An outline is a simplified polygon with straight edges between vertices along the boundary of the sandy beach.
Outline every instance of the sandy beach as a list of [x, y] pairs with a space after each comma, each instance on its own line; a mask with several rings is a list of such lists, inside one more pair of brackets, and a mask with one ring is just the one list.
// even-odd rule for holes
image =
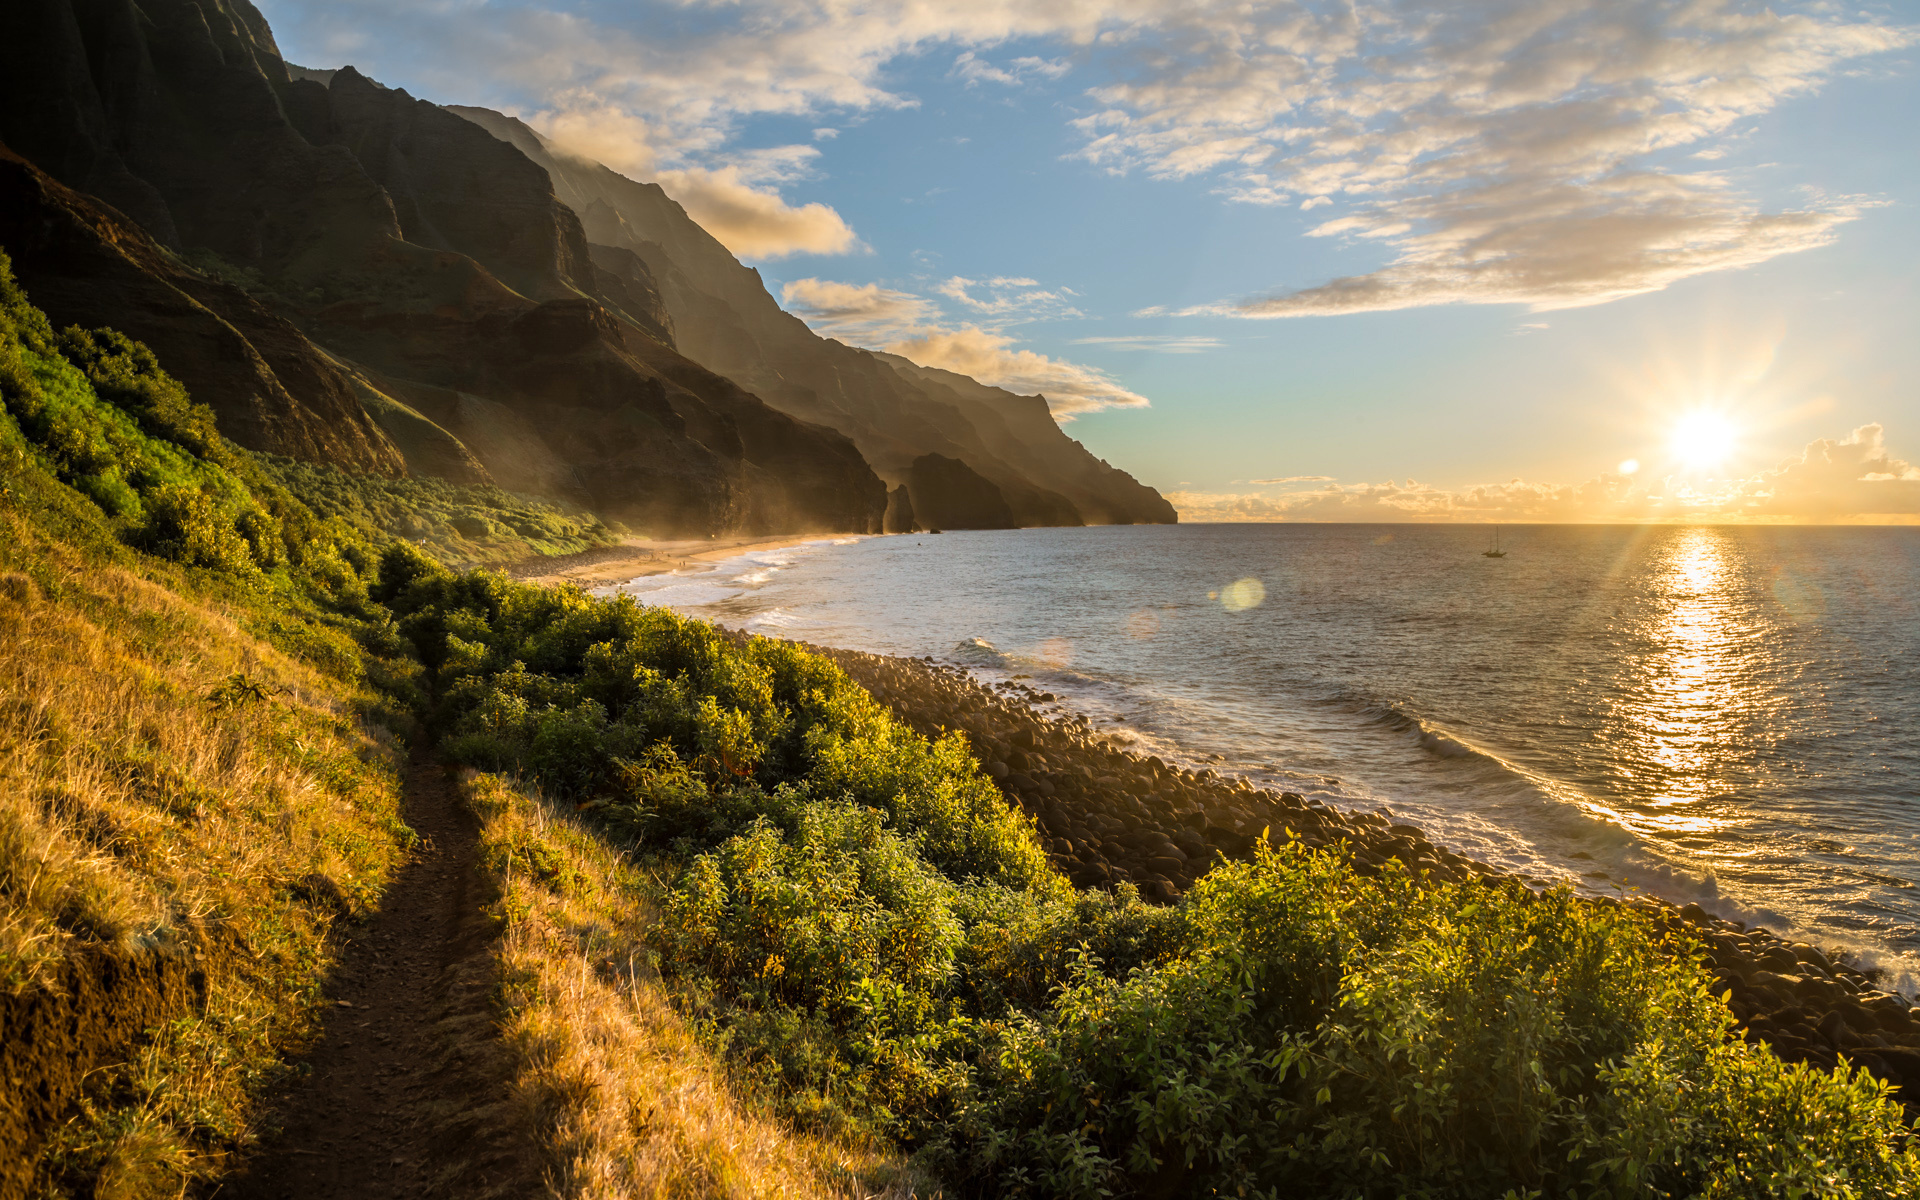
[[590, 589], [653, 575], [664, 574], [758, 550], [788, 547], [818, 538], [843, 535], [805, 535], [789, 534], [780, 536], [683, 539], [628, 538], [617, 544], [569, 555], [526, 560], [504, 568], [512, 578], [524, 582], [550, 585], [570, 582]]

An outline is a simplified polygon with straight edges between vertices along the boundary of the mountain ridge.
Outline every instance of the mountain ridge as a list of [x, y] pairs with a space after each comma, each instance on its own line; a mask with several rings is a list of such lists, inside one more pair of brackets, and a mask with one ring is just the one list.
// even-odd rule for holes
[[754, 270], [737, 261], [658, 187], [553, 153], [531, 129], [491, 111], [444, 107], [372, 81], [350, 66], [322, 71], [286, 63], [264, 18], [248, 0], [25, 0], [18, 27], [31, 35], [0, 46], [0, 237], [58, 322], [127, 329], [216, 413], [222, 429], [243, 446], [375, 474], [434, 476], [558, 499], [656, 533], [880, 532], [892, 522], [965, 524], [971, 511], [1013, 526], [1178, 520], [1160, 495], [1088, 453], [1053, 423], [1045, 403], [821, 338], [777, 305]]

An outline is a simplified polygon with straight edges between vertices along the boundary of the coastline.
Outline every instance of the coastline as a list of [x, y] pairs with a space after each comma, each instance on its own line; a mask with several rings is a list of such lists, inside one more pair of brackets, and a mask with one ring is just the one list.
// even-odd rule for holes
[[[923, 736], [961, 731], [1010, 803], [1031, 817], [1052, 862], [1079, 887], [1136, 886], [1148, 900], [1172, 904], [1219, 859], [1248, 860], [1263, 839], [1276, 848], [1289, 842], [1342, 855], [1358, 874], [1375, 875], [1394, 862], [1437, 885], [1543, 886], [1438, 846], [1421, 830], [1378, 813], [1345, 812], [1294, 793], [1265, 790], [1207, 769], [1189, 770], [1137, 752], [1077, 716], [1053, 717], [1039, 709], [1052, 695], [1019, 683], [986, 686], [956, 665], [803, 644], [836, 664]], [[1685, 927], [1699, 941], [1715, 994], [1724, 998], [1744, 1041], [1767, 1044], [1781, 1059], [1831, 1071], [1843, 1058], [1894, 1084], [1911, 1120], [1920, 1117], [1920, 1011], [1907, 996], [1880, 987], [1885, 978], [1766, 929], [1647, 895], [1584, 898], [1584, 904], [1632, 907], [1667, 929]]]
[[[1219, 859], [1248, 860], [1260, 841], [1339, 853], [1361, 875], [1377, 874], [1394, 862], [1436, 884], [1545, 888], [1546, 882], [1505, 871], [1435, 843], [1423, 830], [1385, 814], [1348, 811], [1298, 794], [1255, 787], [1250, 781], [1167, 762], [1095, 729], [1083, 716], [1043, 711], [1056, 697], [1018, 681], [987, 685], [957, 665], [798, 642], [838, 666], [918, 733], [962, 732], [1008, 801], [1031, 818], [1053, 865], [1082, 888], [1136, 887], [1148, 901], [1173, 904]], [[1744, 1041], [1765, 1044], [1786, 1060], [1831, 1070], [1844, 1058], [1893, 1083], [1911, 1118], [1920, 1118], [1920, 1007], [1885, 986], [1885, 976], [1769, 930], [1648, 895], [1585, 898], [1585, 904], [1630, 906], [1666, 928], [1686, 927], [1699, 942], [1715, 993], [1724, 998]], [[662, 542], [634, 539], [618, 548], [521, 565], [514, 577], [529, 582], [599, 587], [825, 537], [825, 535]]]
[[786, 548], [822, 538], [880, 535], [789, 534], [785, 535], [697, 539], [672, 539], [628, 538], [614, 545], [569, 555], [522, 560], [501, 568], [517, 582], [545, 585], [576, 584], [590, 590], [653, 575], [667, 574], [757, 551]]

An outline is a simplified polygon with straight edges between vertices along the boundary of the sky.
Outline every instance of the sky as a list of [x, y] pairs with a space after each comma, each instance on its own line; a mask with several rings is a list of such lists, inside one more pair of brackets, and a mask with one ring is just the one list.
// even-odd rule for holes
[[316, 68], [347, 66], [433, 101], [490, 106], [521, 116], [561, 148], [663, 186], [819, 332], [1047, 398], [1071, 435], [1171, 498], [1186, 520], [1700, 520], [1920, 522], [1920, 4], [1750, 3], [1745, 0], [1460, 0], [1432, 4], [1215, 0], [267, 0], [261, 5], [288, 60]]

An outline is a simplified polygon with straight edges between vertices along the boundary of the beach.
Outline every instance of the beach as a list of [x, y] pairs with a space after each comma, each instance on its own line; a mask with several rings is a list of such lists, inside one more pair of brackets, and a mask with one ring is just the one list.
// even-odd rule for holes
[[640, 578], [686, 570], [762, 550], [780, 549], [794, 545], [801, 539], [789, 535], [691, 539], [627, 538], [612, 546], [601, 547], [571, 555], [529, 559], [506, 566], [505, 572], [517, 581], [548, 585], [569, 583], [592, 589]]

